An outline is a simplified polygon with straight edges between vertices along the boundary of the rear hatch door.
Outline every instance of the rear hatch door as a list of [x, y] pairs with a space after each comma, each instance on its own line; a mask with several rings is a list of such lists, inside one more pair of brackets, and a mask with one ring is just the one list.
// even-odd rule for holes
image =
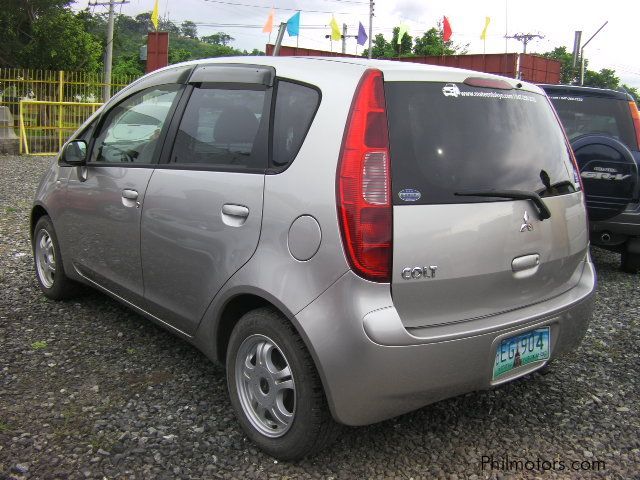
[[[565, 292], [577, 284], [588, 243], [588, 232], [578, 176], [571, 159], [567, 142], [546, 96], [532, 91], [473, 86], [460, 82], [387, 81], [385, 85], [390, 137], [394, 231], [392, 297], [405, 327], [419, 327], [453, 323], [496, 314], [537, 303]], [[533, 194], [530, 199], [508, 195], [514, 192]]]

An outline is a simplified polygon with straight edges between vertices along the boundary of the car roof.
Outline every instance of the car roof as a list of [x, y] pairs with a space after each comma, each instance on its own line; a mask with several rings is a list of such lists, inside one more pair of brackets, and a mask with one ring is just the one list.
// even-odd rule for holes
[[544, 84], [538, 85], [549, 94], [553, 93], [554, 94], [575, 96], [592, 97], [609, 98], [618, 100], [633, 101], [633, 97], [624, 91], [608, 89], [589, 87], [566, 85]]
[[220, 57], [196, 60], [170, 66], [152, 73], [153, 74], [170, 68], [221, 63], [226, 64], [245, 64], [271, 66], [275, 68], [279, 76], [294, 78], [300, 76], [318, 78], [318, 75], [327, 74], [327, 69], [331, 69], [331, 73], [344, 73], [357, 71], [359, 77], [366, 68], [375, 68], [382, 71], [386, 81], [421, 81], [462, 82], [470, 76], [494, 79], [506, 80], [515, 88], [536, 93], [543, 93], [539, 87], [533, 84], [516, 79], [476, 71], [410, 62], [349, 57], [313, 57], [303, 56], [299, 57], [291, 56], [285, 57], [263, 56], [238, 56], [234, 57]]

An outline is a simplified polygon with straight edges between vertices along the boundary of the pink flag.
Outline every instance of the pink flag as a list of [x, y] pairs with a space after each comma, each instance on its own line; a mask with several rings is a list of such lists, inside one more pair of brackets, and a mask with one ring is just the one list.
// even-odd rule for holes
[[269, 14], [268, 18], [262, 30], [263, 33], [272, 33], [274, 20], [274, 10], [272, 9]]

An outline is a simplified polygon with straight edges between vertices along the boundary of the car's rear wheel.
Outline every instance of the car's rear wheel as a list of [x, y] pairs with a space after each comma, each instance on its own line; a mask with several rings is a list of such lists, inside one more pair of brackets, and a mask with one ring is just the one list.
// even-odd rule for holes
[[65, 274], [61, 255], [57, 237], [50, 217], [45, 215], [40, 218], [36, 224], [33, 235], [33, 252], [36, 277], [40, 288], [45, 295], [50, 298], [56, 300], [60, 300], [72, 297], [78, 293], [78, 284], [69, 279]]
[[250, 439], [269, 455], [284, 460], [294, 460], [316, 453], [334, 439], [338, 426], [331, 417], [317, 370], [302, 340], [293, 327], [279, 312], [271, 308], [261, 308], [247, 313], [239, 321], [232, 332], [227, 352], [227, 377], [230, 399], [242, 428]]

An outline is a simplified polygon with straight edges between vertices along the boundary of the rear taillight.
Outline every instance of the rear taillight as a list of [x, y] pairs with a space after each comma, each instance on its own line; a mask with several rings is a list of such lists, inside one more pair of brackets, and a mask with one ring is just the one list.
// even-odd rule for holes
[[337, 205], [343, 244], [348, 259], [355, 272], [366, 279], [381, 282], [389, 282], [391, 277], [392, 245], [392, 219], [390, 163], [387, 117], [383, 85], [382, 71], [370, 69], [365, 72], [358, 85], [352, 104], [343, 139], [337, 175]]
[[638, 147], [640, 150], [640, 113], [638, 109], [637, 105], [634, 101], [630, 101], [629, 106], [635, 130]]

